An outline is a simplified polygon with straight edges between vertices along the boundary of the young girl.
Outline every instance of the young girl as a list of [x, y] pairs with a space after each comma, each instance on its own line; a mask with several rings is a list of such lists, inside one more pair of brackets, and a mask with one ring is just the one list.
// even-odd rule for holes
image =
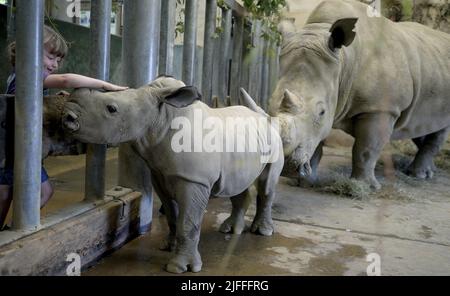
[[[76, 74], [54, 74], [57, 70], [62, 60], [67, 53], [68, 49], [66, 42], [60, 35], [48, 26], [44, 26], [43, 67], [43, 79], [44, 95], [48, 95], [48, 88], [79, 88], [81, 87], [103, 89], [109, 91], [118, 91], [127, 89], [127, 87], [118, 86], [104, 81]], [[11, 204], [12, 198], [14, 147], [14, 110], [13, 106], [7, 106], [5, 148], [5, 164], [4, 168], [0, 168], [0, 229], [1, 229]], [[49, 181], [46, 170], [42, 166], [41, 173], [41, 208], [46, 204], [53, 194], [53, 189]], [[15, 72], [8, 77], [6, 94], [15, 94], [16, 89]], [[10, 61], [14, 69], [15, 66], [15, 41], [9, 45], [9, 51]]]

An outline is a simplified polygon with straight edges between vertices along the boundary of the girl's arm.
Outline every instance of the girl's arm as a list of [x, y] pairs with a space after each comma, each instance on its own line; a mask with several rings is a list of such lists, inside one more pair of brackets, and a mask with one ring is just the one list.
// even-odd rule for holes
[[102, 89], [110, 91], [118, 91], [128, 89], [128, 87], [119, 86], [100, 80], [89, 77], [76, 74], [50, 74], [44, 81], [43, 88], [83, 88], [81, 87]]

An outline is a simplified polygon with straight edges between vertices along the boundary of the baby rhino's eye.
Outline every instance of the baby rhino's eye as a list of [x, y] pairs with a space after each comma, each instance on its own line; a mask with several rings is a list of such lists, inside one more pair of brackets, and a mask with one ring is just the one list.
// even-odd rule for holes
[[118, 106], [114, 103], [110, 104], [107, 105], [108, 112], [112, 114], [112, 113], [116, 113], [118, 110]]

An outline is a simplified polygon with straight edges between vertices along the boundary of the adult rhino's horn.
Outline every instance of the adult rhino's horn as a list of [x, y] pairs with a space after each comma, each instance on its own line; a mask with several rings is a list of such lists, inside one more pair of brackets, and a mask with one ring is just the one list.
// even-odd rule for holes
[[240, 88], [241, 96], [241, 104], [246, 107], [247, 107], [253, 111], [268, 117], [269, 116], [263, 109], [259, 107], [251, 97], [245, 90], [244, 88]]

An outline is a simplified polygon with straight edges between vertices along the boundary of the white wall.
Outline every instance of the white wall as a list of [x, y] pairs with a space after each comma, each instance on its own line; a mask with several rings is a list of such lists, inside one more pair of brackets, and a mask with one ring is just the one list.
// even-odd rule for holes
[[324, 0], [287, 0], [287, 6], [284, 13], [284, 16], [290, 18], [295, 18], [295, 27], [299, 28], [303, 27], [309, 15], [318, 4]]

